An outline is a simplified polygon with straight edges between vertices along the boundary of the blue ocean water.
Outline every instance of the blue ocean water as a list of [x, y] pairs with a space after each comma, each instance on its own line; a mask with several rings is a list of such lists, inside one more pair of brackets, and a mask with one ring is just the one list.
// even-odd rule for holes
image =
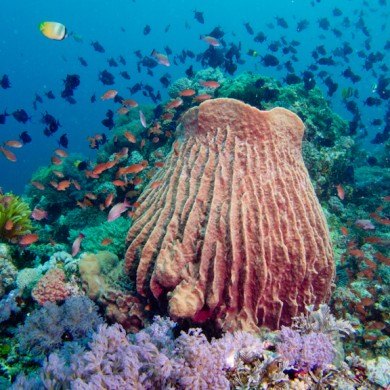
[[[101, 123], [107, 109], [116, 110], [119, 106], [112, 101], [101, 101], [99, 97], [108, 89], [115, 88], [122, 97], [135, 99], [141, 104], [152, 104], [151, 100], [139, 92], [132, 97], [127, 88], [138, 82], [149, 85], [161, 93], [162, 101], [169, 97], [158, 79], [169, 72], [172, 81], [184, 76], [187, 68], [192, 64], [195, 71], [203, 68], [198, 60], [188, 58], [182, 63], [173, 64], [173, 58], [186, 49], [201, 55], [208, 47], [207, 43], [199, 39], [199, 35], [208, 35], [217, 25], [225, 32], [224, 41], [228, 44], [241, 45], [241, 61], [234, 75], [247, 71], [273, 76], [282, 81], [287, 72], [285, 68], [264, 67], [260, 57], [270, 52], [269, 43], [283, 39], [299, 41], [294, 68], [298, 76], [316, 61], [312, 56], [312, 51], [323, 44], [327, 57], [332, 56], [332, 51], [346, 43], [353, 48], [353, 53], [335, 59], [336, 65], [319, 65], [319, 71], [324, 70], [340, 86], [330, 100], [334, 110], [348, 120], [352, 119], [351, 113], [347, 112], [342, 101], [342, 89], [350, 87], [358, 91], [359, 114], [363, 121], [355, 136], [368, 135], [361, 141], [371, 152], [382, 145], [374, 145], [369, 142], [382, 127], [369, 126], [374, 117], [383, 119], [386, 111], [385, 100], [377, 108], [362, 104], [367, 97], [378, 97], [375, 88], [380, 76], [388, 77], [388, 71], [379, 67], [389, 62], [388, 25], [389, 7], [386, 0], [363, 0], [324, 1], [292, 0], [224, 2], [216, 0], [198, 1], [118, 0], [111, 2], [85, 0], [60, 2], [38, 0], [33, 2], [2, 0], [2, 22], [0, 26], [0, 78], [4, 73], [10, 77], [11, 89], [0, 89], [0, 113], [24, 109], [31, 118], [26, 124], [19, 123], [11, 116], [6, 117], [6, 124], [0, 124], [0, 143], [12, 139], [17, 139], [20, 133], [27, 130], [33, 141], [20, 149], [13, 149], [18, 161], [12, 162], [0, 155], [0, 185], [4, 191], [22, 193], [33, 172], [40, 166], [48, 164], [61, 134], [66, 133], [69, 139], [69, 151], [82, 153], [91, 158], [95, 152], [88, 148], [87, 137], [106, 130]], [[153, 69], [154, 76], [148, 75], [145, 66], [138, 73], [135, 51], [140, 50], [143, 56], [149, 56], [153, 49], [163, 53], [167, 45], [172, 51], [170, 57], [172, 64], [169, 68], [160, 65]], [[49, 40], [42, 35], [37, 26], [43, 21], [55, 21], [63, 23], [71, 35], [63, 41]], [[60, 96], [67, 74], [80, 74], [80, 85], [75, 91], [76, 104], [70, 104]], [[47, 111], [62, 123], [60, 129], [50, 137], [44, 136], [41, 115]], [[385, 57], [370, 70], [363, 69], [365, 58], [359, 56], [359, 50], [367, 56], [371, 53], [383, 53]], [[104, 86], [98, 79], [99, 72], [106, 69], [115, 75], [115, 85]], [[344, 77], [342, 73], [348, 66], [363, 79], [356, 83]], [[111, 68], [106, 61], [111, 57], [117, 60], [122, 54], [127, 64]], [[264, 43], [254, 42], [254, 36], [261, 31], [268, 37]], [[105, 53], [96, 52], [90, 44], [97, 40], [105, 49]], [[204, 25], [194, 19], [194, 10], [204, 13]], [[309, 25], [305, 30], [297, 32], [297, 23], [306, 19]], [[290, 58], [279, 51], [274, 53], [283, 65]], [[319, 21], [322, 17], [329, 21], [329, 29], [319, 28]], [[34, 110], [33, 103], [37, 93], [43, 100]], [[277, 18], [283, 18], [288, 24], [287, 29], [277, 24]], [[126, 80], [120, 76], [120, 71], [127, 71], [132, 79]], [[43, 94], [52, 90], [56, 99], [50, 100]], [[246, 54], [248, 50], [256, 50], [260, 56], [252, 57]], [[243, 23], [249, 23], [255, 34], [249, 34]], [[89, 66], [82, 66], [77, 57], [83, 57]], [[146, 24], [152, 29], [148, 35], [143, 35]], [[326, 95], [327, 90], [322, 81], [316, 79]], [[94, 104], [89, 101], [93, 93], [98, 98]], [[338, 17], [333, 14], [335, 7], [342, 12]], [[337, 29], [342, 35], [337, 38], [332, 29]]]

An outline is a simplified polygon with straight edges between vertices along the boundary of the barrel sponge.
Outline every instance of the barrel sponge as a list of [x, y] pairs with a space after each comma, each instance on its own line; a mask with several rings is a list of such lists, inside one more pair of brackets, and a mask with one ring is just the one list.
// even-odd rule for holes
[[154, 178], [163, 183], [156, 188], [149, 186], [140, 197], [133, 224], [127, 235], [128, 246], [125, 261], [125, 270], [136, 283], [137, 293], [158, 304], [176, 321], [185, 320], [195, 324], [204, 323], [223, 330], [255, 330], [264, 325], [274, 330], [291, 323], [291, 318], [299, 315], [307, 305], [323, 303], [330, 298], [334, 269], [333, 253], [326, 221], [310, 181], [301, 150], [304, 125], [297, 115], [283, 108], [262, 111], [233, 99], [216, 99], [207, 101], [185, 113], [177, 130], [177, 140], [162, 170]]

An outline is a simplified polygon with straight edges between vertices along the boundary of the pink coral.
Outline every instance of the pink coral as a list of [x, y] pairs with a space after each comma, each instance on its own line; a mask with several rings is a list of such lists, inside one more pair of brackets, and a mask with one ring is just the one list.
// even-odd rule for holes
[[283, 108], [278, 108], [265, 112], [233, 99], [213, 99], [189, 110], [183, 117], [177, 130], [178, 136], [177, 146], [167, 159], [166, 166], [153, 180], [163, 182], [158, 188], [148, 187], [139, 199], [140, 204], [127, 237], [129, 244], [125, 261], [125, 270], [135, 281], [138, 294], [159, 302], [162, 308], [167, 305], [168, 312], [174, 320], [189, 320], [196, 323], [209, 322], [224, 330], [256, 330], [261, 324], [274, 329], [291, 323], [291, 318], [304, 311], [308, 304], [319, 304], [329, 299], [334, 275], [333, 255], [327, 224], [320, 205], [316, 197], [303, 161], [301, 148], [304, 125], [297, 115]]
[[46, 302], [51, 302], [55, 303], [57, 301], [65, 300], [71, 293], [70, 287], [68, 285], [65, 280], [65, 274], [63, 270], [56, 268], [52, 268], [40, 279], [35, 287], [32, 292], [32, 296], [41, 306]]

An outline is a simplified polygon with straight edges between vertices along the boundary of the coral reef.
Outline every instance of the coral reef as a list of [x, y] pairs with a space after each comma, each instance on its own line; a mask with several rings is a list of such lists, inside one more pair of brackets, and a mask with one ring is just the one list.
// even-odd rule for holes
[[55, 302], [65, 300], [71, 293], [70, 287], [65, 280], [65, 274], [63, 270], [56, 268], [52, 268], [40, 279], [37, 284], [32, 291], [32, 298], [36, 301], [41, 305], [47, 302]]
[[4, 194], [0, 193], [0, 240], [14, 241], [19, 237], [31, 231], [32, 227], [30, 219], [31, 211], [28, 204], [20, 197], [9, 193]]
[[135, 219], [127, 238], [130, 244], [126, 253], [125, 270], [136, 283], [137, 293], [146, 298], [157, 299], [162, 306], [167, 301], [169, 315], [178, 320], [188, 319], [196, 323], [210, 322], [223, 330], [253, 330], [262, 324], [274, 329], [288, 323], [309, 304], [318, 304], [329, 298], [334, 271], [332, 250], [325, 219], [316, 198], [301, 156], [301, 141], [304, 125], [294, 113], [278, 108], [265, 113], [232, 99], [217, 99], [202, 103], [198, 108], [189, 110], [183, 117], [179, 132], [180, 146], [169, 157], [168, 169], [162, 171], [153, 179], [162, 183], [157, 189], [150, 187], [140, 197], [141, 206], [135, 211]]
[[62, 306], [58, 306], [54, 303], [49, 302], [45, 304], [39, 309], [33, 311], [29, 317], [27, 317], [25, 323], [18, 327], [17, 336], [21, 353], [25, 354], [30, 353], [33, 360], [40, 361], [44, 358], [46, 354], [60, 347], [66, 339], [71, 340], [80, 340], [88, 335], [91, 330], [96, 330], [98, 325], [102, 323], [102, 319], [97, 312], [97, 306], [88, 298], [84, 296], [69, 297]]
[[[182, 332], [175, 339], [174, 332], [176, 324], [168, 319], [156, 317], [153, 324], [131, 337], [127, 337], [122, 327], [117, 324], [110, 326], [103, 324], [98, 326], [85, 350], [79, 342], [66, 345], [49, 356], [39, 373], [35, 377], [19, 375], [11, 389], [50, 388], [75, 388], [86, 389], [90, 388], [109, 389], [116, 388], [149, 389], [227, 389], [232, 388], [261, 389], [265, 388], [286, 389], [314, 389], [329, 388], [352, 389], [358, 388], [377, 389], [376, 384], [383, 386], [388, 374], [388, 359], [383, 359], [373, 362], [365, 362], [350, 356], [348, 363], [342, 362], [336, 366], [324, 363], [304, 370], [291, 368], [281, 356], [274, 352], [275, 345], [267, 341], [263, 341], [256, 335], [243, 332], [229, 333], [224, 335], [219, 339], [208, 340], [200, 329], [192, 329], [187, 332]], [[317, 313], [317, 318], [322, 318], [321, 314]]]

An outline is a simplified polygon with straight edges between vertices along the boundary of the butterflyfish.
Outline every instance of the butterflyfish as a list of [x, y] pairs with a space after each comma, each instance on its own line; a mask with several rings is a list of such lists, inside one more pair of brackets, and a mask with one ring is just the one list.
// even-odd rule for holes
[[39, 28], [43, 35], [50, 39], [57, 40], [62, 40], [67, 37], [67, 33], [66, 28], [63, 24], [56, 22], [50, 22], [46, 21], [39, 24]]

